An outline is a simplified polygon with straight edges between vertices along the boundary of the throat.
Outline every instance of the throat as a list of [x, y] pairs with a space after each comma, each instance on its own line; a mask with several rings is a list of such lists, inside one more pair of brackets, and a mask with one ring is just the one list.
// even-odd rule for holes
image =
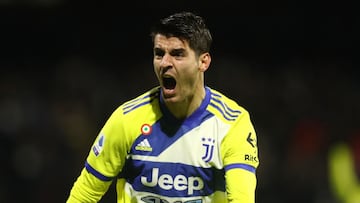
[[165, 102], [167, 107], [174, 117], [181, 120], [185, 119], [193, 114], [200, 106], [202, 102], [204, 97], [198, 97], [194, 95], [195, 96], [193, 96], [182, 101], [176, 102]]

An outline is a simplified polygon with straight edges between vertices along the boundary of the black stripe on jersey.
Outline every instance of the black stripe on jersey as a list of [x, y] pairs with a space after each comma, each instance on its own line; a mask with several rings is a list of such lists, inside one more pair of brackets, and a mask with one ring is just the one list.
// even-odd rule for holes
[[146, 94], [145, 96], [137, 98], [128, 102], [123, 106], [123, 110], [124, 114], [126, 114], [139, 107], [147, 104], [152, 102], [157, 96], [158, 95], [158, 91], [157, 91], [150, 94]]

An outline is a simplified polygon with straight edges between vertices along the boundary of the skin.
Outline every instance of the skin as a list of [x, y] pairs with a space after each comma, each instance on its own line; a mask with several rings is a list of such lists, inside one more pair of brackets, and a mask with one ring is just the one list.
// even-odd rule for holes
[[[200, 105], [205, 96], [204, 73], [209, 67], [212, 58], [208, 52], [198, 55], [190, 47], [186, 40], [182, 40], [176, 37], [167, 37], [158, 33], [154, 39], [154, 54], [153, 61], [154, 71], [157, 77], [163, 93], [162, 96], [167, 107], [174, 116], [179, 119], [184, 119], [193, 113]], [[176, 81], [176, 85], [174, 89], [166, 89], [163, 84], [163, 77], [173, 77]]]

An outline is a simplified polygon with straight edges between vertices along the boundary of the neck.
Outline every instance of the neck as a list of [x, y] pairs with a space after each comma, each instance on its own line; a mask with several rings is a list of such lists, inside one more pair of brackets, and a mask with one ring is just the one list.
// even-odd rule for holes
[[180, 119], [184, 119], [188, 117], [197, 109], [198, 109], [206, 95], [205, 89], [203, 86], [202, 89], [198, 91], [197, 90], [195, 94], [192, 94], [187, 97], [182, 101], [172, 103], [168, 102], [165, 103], [170, 112], [177, 118]]

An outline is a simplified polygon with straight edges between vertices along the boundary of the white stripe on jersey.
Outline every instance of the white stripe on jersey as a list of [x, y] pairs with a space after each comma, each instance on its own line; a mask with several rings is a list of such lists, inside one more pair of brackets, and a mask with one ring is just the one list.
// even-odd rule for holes
[[[161, 162], [180, 163], [197, 167], [201, 167], [206, 168], [214, 167], [219, 169], [223, 167], [220, 150], [220, 145], [226, 133], [230, 127], [230, 125], [224, 123], [219, 119], [214, 116], [205, 121], [199, 126], [191, 130], [185, 134], [170, 146], [167, 148], [157, 156], [132, 155], [132, 160], [143, 160], [155, 162]], [[156, 143], [150, 143], [153, 149], [156, 147]], [[211, 151], [205, 151], [210, 150], [211, 146], [214, 149]]]

